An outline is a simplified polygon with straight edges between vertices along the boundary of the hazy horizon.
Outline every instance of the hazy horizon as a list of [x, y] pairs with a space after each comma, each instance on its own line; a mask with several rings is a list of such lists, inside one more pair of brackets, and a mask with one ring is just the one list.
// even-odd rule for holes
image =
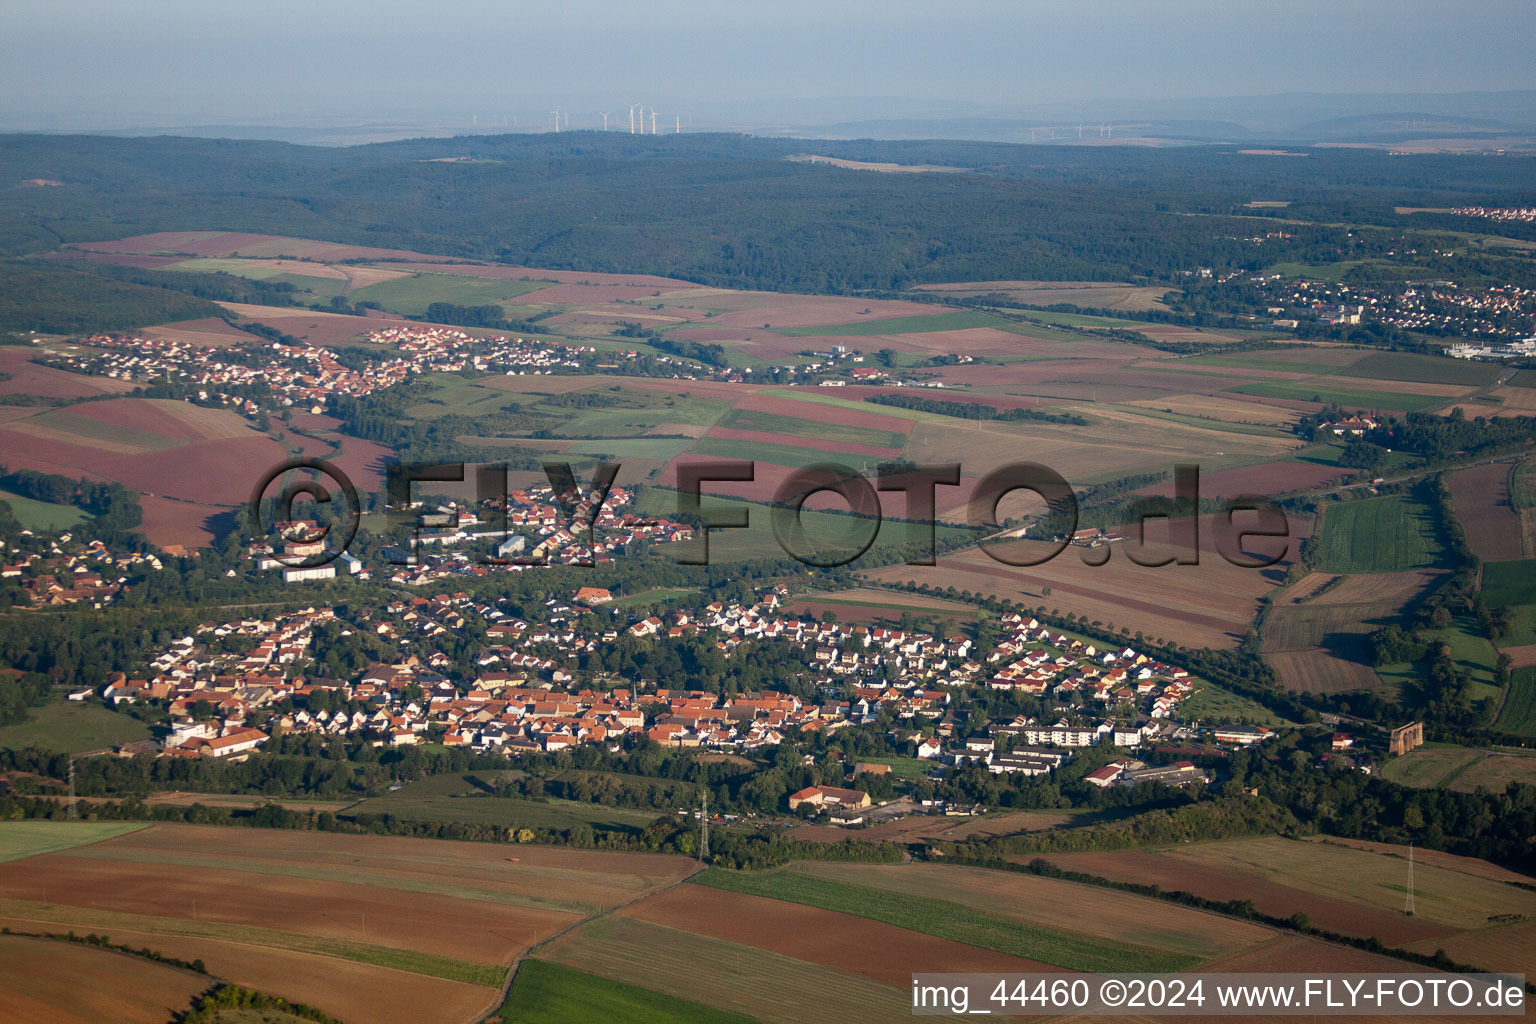
[[114, 130], [163, 126], [401, 122], [542, 128], [557, 105], [575, 128], [599, 125], [601, 109], [627, 128], [628, 103], [660, 108], [660, 123], [732, 128], [877, 119], [1080, 117], [1192, 102], [1218, 119], [1273, 94], [1380, 95], [1519, 91], [1536, 88], [1527, 42], [1536, 35], [1536, 6], [1501, 0], [1461, 10], [1422, 1], [1331, 4], [1311, 0], [1267, 10], [1202, 0], [1128, 5], [1095, 0], [1022, 4], [971, 1], [943, 6], [910, 2], [815, 4], [800, 0], [751, 9], [680, 0], [640, 7], [581, 0], [555, 8], [514, 7], [477, 0], [426, 9], [392, 0], [311, 7], [280, 0], [253, 13], [176, 0], [133, 8], [100, 0], [69, 0], [11, 10], [0, 45], [0, 128]]

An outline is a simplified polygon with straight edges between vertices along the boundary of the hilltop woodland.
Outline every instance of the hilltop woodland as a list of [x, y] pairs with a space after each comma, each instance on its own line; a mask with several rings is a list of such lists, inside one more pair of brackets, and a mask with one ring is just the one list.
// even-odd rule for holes
[[[1527, 188], [1520, 162], [1492, 156], [1399, 157], [1368, 150], [1313, 150], [1307, 160], [1262, 160], [1223, 147], [1097, 149], [956, 142], [820, 142], [709, 135], [658, 137], [578, 133], [415, 140], [338, 149], [243, 141], [13, 135], [0, 139], [0, 180], [50, 179], [60, 187], [9, 190], [0, 206], [0, 255], [35, 256], [71, 243], [156, 231], [221, 229], [303, 237], [560, 269], [657, 274], [724, 287], [819, 293], [892, 292], [928, 282], [979, 280], [1175, 281], [1192, 286], [1177, 315], [1194, 320], [1227, 312], [1190, 274], [1196, 267], [1255, 271], [1278, 261], [1310, 263], [1368, 259], [1404, 248], [1406, 235], [1429, 251], [1432, 232], [1456, 225], [1450, 218], [1404, 219], [1392, 204], [1441, 209]], [[294, 300], [286, 284], [50, 260], [49, 265], [0, 264], [0, 330], [90, 331], [218, 314], [207, 299], [284, 304]], [[855, 160], [943, 163], [968, 169], [966, 174], [872, 174], [784, 159], [801, 151]], [[512, 328], [490, 308], [444, 305], [437, 313], [449, 322]], [[1480, 272], [1507, 283], [1529, 263], [1489, 253]], [[1262, 216], [1289, 217], [1284, 235], [1258, 247], [1248, 240]], [[1284, 210], [1248, 208], [1253, 195], [1282, 193], [1297, 197]], [[1500, 233], [1536, 238], [1533, 225], [1509, 224]], [[645, 197], [645, 219], [631, 217], [636, 195]]]

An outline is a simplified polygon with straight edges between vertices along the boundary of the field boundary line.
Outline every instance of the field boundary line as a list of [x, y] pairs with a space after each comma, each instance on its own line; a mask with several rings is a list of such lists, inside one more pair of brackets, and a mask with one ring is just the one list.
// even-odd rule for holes
[[536, 951], [579, 928], [683, 884], [692, 877], [705, 869], [705, 865], [696, 861], [686, 874], [662, 886], [583, 918], [531, 945], [514, 957], [508, 968], [504, 982], [494, 1001], [488, 1007], [471, 1018], [469, 1024], [477, 1024], [506, 1002], [518, 970], [523, 961], [530, 958]]

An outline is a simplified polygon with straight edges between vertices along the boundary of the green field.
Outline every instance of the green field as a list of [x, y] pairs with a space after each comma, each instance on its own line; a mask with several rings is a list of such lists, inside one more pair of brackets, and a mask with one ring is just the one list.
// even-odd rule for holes
[[[1511, 502], [1516, 511], [1536, 506], [1536, 459], [1526, 458], [1512, 472], [1510, 484]], [[1521, 371], [1535, 373], [1536, 371]]]
[[351, 293], [350, 297], [354, 302], [376, 301], [385, 309], [411, 316], [422, 316], [432, 302], [446, 302], [463, 305], [503, 305], [524, 294], [549, 286], [553, 282], [494, 279], [455, 274], [416, 273], [410, 276], [366, 286]]
[[1109, 973], [1118, 971], [1175, 972], [1198, 964], [1198, 957], [1042, 926], [983, 912], [953, 902], [826, 879], [787, 869], [768, 872], [752, 872], [709, 869], [689, 878], [689, 882], [846, 913], [954, 941], [1080, 971]]
[[1517, 372], [1508, 383], [1513, 386], [1528, 388], [1536, 388], [1536, 369], [1525, 369]]
[[793, 328], [774, 329], [776, 333], [789, 337], [859, 337], [948, 331], [984, 327], [1008, 328], [1011, 323], [986, 313], [970, 311], [932, 314], [856, 321], [849, 323]]
[[1339, 370], [1337, 376], [1425, 383], [1438, 383], [1482, 386], [1495, 381], [1502, 371], [1502, 367], [1474, 361], [1422, 355], [1403, 352], [1376, 352], [1368, 355], [1350, 366]]
[[1380, 766], [1380, 776], [1386, 780], [1415, 788], [1428, 788], [1440, 786], [1481, 758], [1483, 752], [1472, 748], [1432, 746], [1426, 745], [1403, 755], [1390, 758]]
[[1536, 739], [1536, 666], [1528, 666], [1512, 670], [1509, 691], [1497, 723], [1498, 730]]
[[347, 282], [344, 278], [330, 277], [304, 273], [291, 267], [277, 267], [272, 261], [234, 257], [205, 257], [186, 260], [161, 268], [172, 271], [203, 273], [224, 273], [259, 281], [290, 284], [299, 290], [308, 292], [316, 298], [328, 298], [345, 292]]
[[1536, 602], [1536, 558], [1516, 561], [1490, 562], [1484, 564], [1481, 591], [1485, 601], [1489, 606], [1497, 608]]
[[[1172, 423], [1208, 431], [1220, 431], [1229, 434], [1273, 438], [1278, 436], [1294, 437], [1290, 432], [1277, 426], [1238, 422], [1174, 412], [1142, 406], [1134, 406], [1104, 403], [1097, 403], [1124, 413], [1148, 419]], [[1041, 411], [1049, 411], [1052, 407], [1042, 406]], [[1097, 421], [1090, 413], [1090, 421]]]
[[577, 441], [564, 448], [568, 452], [595, 456], [608, 455], [616, 459], [654, 459], [666, 461], [687, 450], [693, 442], [687, 438], [609, 438]]
[[[838, 424], [829, 424], [815, 420], [811, 414], [804, 418], [753, 410], [733, 409], [715, 424], [720, 427], [748, 431], [758, 431], [777, 434], [898, 449], [905, 448], [907, 437], [903, 432]], [[806, 413], [813, 414], [814, 410], [808, 408]]]
[[113, 838], [147, 827], [146, 823], [128, 822], [104, 822], [27, 820], [0, 822], [0, 863], [76, 847]]
[[873, 467], [892, 457], [820, 451], [812, 447], [797, 447], [757, 441], [704, 437], [691, 450], [698, 454], [747, 461], [755, 461], [796, 468], [825, 463], [833, 463], [862, 473], [873, 471]]
[[34, 530], [60, 530], [72, 527], [90, 518], [89, 514], [74, 506], [40, 501], [0, 489], [0, 500], [9, 505], [17, 520], [23, 528]]
[[1481, 594], [1488, 607], [1503, 610], [1507, 623], [1507, 629], [1499, 638], [1500, 646], [1520, 646], [1536, 644], [1536, 560], [1526, 560], [1484, 563]]
[[916, 758], [886, 755], [882, 756], [873, 756], [855, 757], [850, 760], [850, 764], [855, 761], [890, 765], [892, 775], [900, 779], [910, 781], [926, 777], [933, 763]]
[[653, 822], [662, 812], [620, 808], [552, 799], [537, 801], [489, 796], [472, 781], [475, 776], [471, 774], [431, 776], [409, 784], [401, 789], [365, 800], [348, 810], [349, 815], [392, 815], [403, 820], [471, 824], [487, 824], [540, 829], [567, 829], [584, 824], [601, 831], [636, 832]]
[[1202, 720], [1229, 724], [1246, 723], [1274, 727], [1294, 724], [1253, 700], [1205, 681], [1196, 681], [1196, 690], [1179, 705], [1177, 716], [1181, 721]]
[[1360, 501], [1334, 502], [1324, 506], [1317, 564], [1320, 571], [1340, 573], [1373, 572], [1391, 572], [1444, 567], [1445, 554], [1437, 537], [1437, 528], [1430, 507], [1408, 496], [1389, 495]]
[[[726, 401], [693, 398], [665, 401], [658, 397], [655, 404], [641, 408], [605, 408], [575, 411], [574, 415], [556, 429], [557, 435], [567, 437], [630, 437], [651, 433], [674, 433], [661, 425], [668, 424], [695, 427], [712, 425], [730, 406]], [[566, 415], [572, 415], [566, 410], [557, 410]]]
[[[1455, 616], [1448, 627], [1441, 629], [1425, 629], [1420, 631], [1426, 640], [1437, 640], [1449, 646], [1451, 658], [1457, 669], [1465, 673], [1470, 681], [1470, 694], [1473, 701], [1487, 701], [1496, 706], [1501, 690], [1494, 682], [1497, 653], [1489, 639], [1481, 633], [1475, 621], [1466, 616]], [[1423, 681], [1425, 668], [1424, 663], [1407, 664], [1398, 663], [1376, 667], [1376, 672], [1384, 684], [1401, 692], [1402, 684]]]
[[698, 593], [696, 588], [656, 588], [639, 593], [628, 595], [614, 599], [608, 606], [612, 608], [621, 608], [644, 604], [675, 601]]
[[[921, 422], [954, 423], [954, 418], [940, 414], [864, 402], [859, 400], [841, 398], [832, 393], [833, 389], [791, 388], [783, 387], [765, 389], [762, 394], [774, 397], [785, 398], [808, 403], [824, 405], [866, 413], [875, 412], [885, 415]], [[808, 411], [807, 415], [814, 416], [814, 411]]]
[[111, 747], [150, 738], [150, 731], [140, 720], [110, 710], [94, 699], [81, 702], [66, 701], [60, 691], [50, 703], [29, 712], [25, 720], [16, 724], [0, 727], [0, 748], [13, 749], [32, 747], [63, 753], [74, 753]]
[[548, 962], [530, 959], [520, 963], [506, 1001], [496, 1013], [504, 1024], [588, 1024], [593, 1021], [624, 1022], [628, 1024], [753, 1024], [752, 1019], [668, 995]]
[[114, 425], [76, 412], [67, 408], [46, 411], [29, 417], [27, 422], [70, 433], [92, 440], [128, 445], [150, 451], [164, 450], [180, 446], [186, 442], [176, 438], [148, 430]]
[[1233, 393], [1295, 401], [1330, 403], [1349, 408], [1398, 410], [1409, 412], [1447, 403], [1453, 399], [1440, 396], [1410, 394], [1354, 389], [1311, 381], [1267, 381], [1226, 389]]
[[[540, 958], [648, 989], [662, 991], [690, 1001], [700, 1001], [732, 1013], [749, 1013], [769, 1024], [805, 1024], [809, 1022], [845, 1024], [889, 1024], [910, 1014], [910, 997], [902, 989], [859, 975], [751, 945], [711, 937], [619, 915], [606, 915], [593, 920], [539, 950]], [[627, 1019], [593, 1016], [584, 1019], [610, 1024], [622, 1024]]]
[[1248, 369], [1328, 375], [1338, 372], [1343, 368], [1335, 364], [1305, 361], [1306, 352], [1298, 352], [1299, 359], [1263, 359], [1251, 356], [1235, 355], [1199, 355], [1177, 360], [1175, 366], [1188, 364], [1203, 366]]
[[1092, 328], [1115, 328], [1133, 330], [1139, 327], [1157, 326], [1150, 322], [1131, 319], [1122, 319], [1097, 315], [1060, 312], [1020, 308], [1014, 310], [1020, 315], [1042, 323], [1062, 326]]

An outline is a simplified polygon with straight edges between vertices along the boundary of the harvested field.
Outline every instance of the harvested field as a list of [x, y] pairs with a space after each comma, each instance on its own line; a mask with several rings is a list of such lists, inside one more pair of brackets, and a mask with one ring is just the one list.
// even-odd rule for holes
[[106, 1020], [118, 1024], [162, 1024], [190, 1008], [192, 1001], [212, 985], [208, 977], [127, 954], [65, 942], [0, 935], [0, 1005], [9, 1024], [97, 1024]]
[[383, 326], [368, 319], [345, 314], [326, 313], [297, 308], [277, 307], [221, 302], [222, 306], [243, 319], [251, 320], [322, 347], [333, 346], [352, 339]]
[[386, 264], [389, 268], [409, 271], [459, 275], [504, 280], [552, 281], [561, 284], [588, 285], [665, 291], [698, 288], [695, 283], [677, 279], [648, 275], [613, 274], [585, 271], [544, 269], [514, 266], [465, 263], [422, 263], [402, 262]]
[[285, 459], [286, 451], [268, 436], [254, 435], [206, 441], [158, 452], [126, 456], [113, 460], [103, 472], [140, 492], [209, 503], [236, 505], [248, 499], [251, 488], [264, 472]]
[[1360, 642], [1349, 646], [1325, 650], [1274, 651], [1264, 653], [1264, 659], [1275, 671], [1283, 687], [1296, 693], [1334, 693], [1373, 688], [1380, 684], [1380, 679], [1363, 659], [1367, 654], [1362, 637]]
[[958, 819], [942, 816], [916, 814], [893, 821], [853, 831], [832, 826], [802, 826], [793, 832], [794, 837], [817, 841], [839, 842], [850, 839], [873, 842], [890, 840], [898, 843], [956, 841], [975, 836], [991, 837], [1054, 829], [1073, 824], [1075, 815], [1036, 811], [1009, 811], [997, 814]]
[[1391, 946], [1454, 934], [1456, 929], [1386, 911], [1363, 908], [1353, 900], [1320, 894], [1302, 886], [1299, 878], [1291, 884], [1269, 880], [1245, 871], [1220, 868], [1167, 854], [1143, 851], [1124, 851], [1108, 853], [1052, 854], [1047, 859], [1061, 867], [1121, 881], [1160, 886], [1166, 891], [1185, 891], [1213, 900], [1250, 900], [1260, 912], [1284, 918], [1299, 912], [1306, 913], [1317, 927], [1344, 934], [1366, 937], [1374, 935]]
[[1228, 397], [1208, 395], [1174, 395], [1161, 399], [1147, 399], [1133, 404], [1169, 411], [1178, 414], [1219, 420], [1236, 423], [1284, 427], [1294, 424], [1300, 417], [1296, 411], [1272, 407]]
[[[1200, 492], [1201, 498], [1232, 497], [1251, 495], [1274, 497], [1294, 491], [1307, 491], [1332, 482], [1347, 471], [1338, 468], [1290, 461], [1282, 461], [1218, 470], [1201, 474]], [[1174, 483], [1170, 480], [1133, 492], [1139, 495], [1174, 496]]]
[[1230, 344], [1243, 340], [1239, 335], [1227, 334], [1195, 328], [1173, 325], [1136, 326], [1137, 331], [1162, 342], [1177, 343], [1197, 343]]
[[144, 328], [135, 333], [143, 336], [195, 345], [215, 347], [263, 342], [260, 337], [241, 330], [220, 318], [204, 318]]
[[329, 461], [342, 470], [359, 490], [378, 490], [382, 488], [388, 464], [395, 456], [392, 449], [384, 445], [351, 437], [337, 438], [342, 446], [339, 453], [326, 456]]
[[143, 514], [142, 521], [137, 531], [152, 543], [163, 549], [179, 546], [187, 549], [209, 546], [232, 527], [234, 513], [232, 507], [204, 504], [163, 497], [141, 495], [139, 499]]
[[757, 413], [803, 420], [809, 425], [826, 424], [882, 433], [909, 434], [914, 425], [914, 420], [898, 411], [894, 412], [878, 411], [873, 406], [867, 411], [829, 406], [792, 398], [784, 398], [762, 393], [752, 393], [739, 398], [734, 407], [742, 416]]
[[[1273, 938], [1276, 933], [1265, 927], [1126, 893], [1061, 880], [1010, 872], [939, 864], [873, 865], [814, 862], [798, 865], [796, 870], [823, 877], [949, 901], [986, 913], [994, 913], [1045, 927], [1062, 927], [1065, 923], [1086, 934], [1209, 958], [1235, 953]], [[1061, 907], [1074, 907], [1070, 923], [1063, 920]]]
[[1536, 386], [1506, 386], [1494, 387], [1489, 393], [1494, 397], [1500, 399], [1503, 404], [1499, 414], [1520, 415], [1529, 415], [1536, 414]]
[[[399, 838], [162, 825], [58, 853], [44, 853], [10, 865], [0, 883], [0, 921], [14, 928], [103, 933], [189, 959], [201, 958], [221, 977], [318, 1006], [346, 1019], [405, 1023], [428, 1019], [476, 1019], [492, 1007], [505, 965], [529, 945], [592, 914], [679, 880], [697, 866], [683, 857], [602, 853], [542, 847], [487, 844]], [[92, 826], [21, 822], [23, 828], [51, 827], [69, 842], [90, 842], [123, 828], [115, 823]]]
[[1001, 280], [918, 285], [913, 290], [940, 292], [957, 295], [1003, 294], [1020, 303], [1043, 306], [1069, 304], [1087, 308], [1135, 311], [1166, 308], [1163, 298], [1172, 289], [1162, 286], [1139, 286], [1128, 283], [1075, 282], [1071, 281], [1013, 281]]
[[708, 429], [706, 436], [714, 439], [805, 448], [814, 452], [823, 452], [829, 454], [850, 454], [889, 459], [900, 455], [903, 449], [828, 439], [813, 440], [793, 435], [778, 434], [762, 431], [735, 429], [719, 426]]
[[1536, 962], [1536, 921], [1529, 920], [1490, 927], [1439, 940], [1428, 940], [1407, 947], [1432, 956], [1441, 948], [1454, 961], [1490, 971], [1529, 974], [1532, 964]]
[[1521, 646], [1500, 648], [1500, 652], [1509, 655], [1512, 659], [1512, 667], [1521, 667], [1536, 666], [1536, 645], [1525, 645]]
[[[477, 887], [524, 897], [603, 907], [614, 905], [681, 878], [694, 869], [695, 862], [687, 858], [665, 855], [611, 853], [538, 846], [518, 848], [515, 862], [509, 859], [506, 847], [490, 844], [378, 836], [358, 836], [240, 830], [240, 857], [284, 863]], [[112, 849], [125, 852], [159, 852], [201, 857], [228, 858], [231, 830], [204, 826], [159, 825], [116, 841]]]
[[1087, 934], [1068, 921], [1041, 924], [994, 911], [977, 910], [949, 900], [824, 877], [791, 866], [771, 871], [733, 871], [709, 870], [689, 879], [692, 883], [789, 902], [860, 917], [1070, 970], [1105, 972], [1138, 968], [1153, 972], [1181, 970], [1198, 964], [1199, 957], [1139, 943], [1129, 943]]
[[[195, 915], [195, 921], [263, 929], [278, 921], [286, 932], [329, 941], [362, 939], [372, 944], [486, 964], [506, 964], [515, 952], [575, 922], [573, 914], [479, 902], [395, 889], [381, 893], [376, 887], [330, 879], [299, 879], [225, 868], [108, 859], [111, 847], [98, 847], [90, 858], [61, 853], [31, 858], [8, 866], [0, 892], [13, 899], [37, 900], [44, 895], [55, 904], [101, 912], [160, 918]], [[370, 910], [374, 919], [362, 924]]]
[[[1531, 884], [1533, 876], [1514, 871], [1488, 861], [1420, 847], [1413, 849], [1415, 864], [1425, 864], [1498, 882]], [[1408, 849], [1400, 845], [1329, 836], [1314, 835], [1303, 837], [1303, 841], [1363, 850], [1374, 854], [1406, 860]]]
[[[990, 971], [1019, 973], [1055, 970], [1050, 965], [975, 947], [863, 918], [769, 898], [690, 884], [653, 896], [618, 912], [620, 916], [753, 947], [897, 987], [909, 985], [913, 971]], [[881, 956], [871, 957], [870, 950], [881, 950]]]
[[0, 381], [0, 395], [28, 394], [44, 398], [70, 399], [120, 393], [131, 390], [136, 385], [109, 377], [85, 375], [46, 366], [30, 361], [33, 357], [46, 354], [36, 348], [16, 346], [0, 349], [0, 371], [10, 375], [11, 379]]
[[[1166, 855], [1217, 871], [1231, 870], [1281, 884], [1300, 886], [1321, 896], [1338, 898], [1392, 914], [1401, 912], [1406, 888], [1407, 858], [1323, 843], [1305, 843], [1275, 837], [1191, 844]], [[1514, 912], [1536, 917], [1536, 892], [1529, 892], [1460, 871], [1418, 862], [1413, 873], [1417, 913], [1413, 920], [1459, 929], [1483, 927], [1491, 916]]]
[[1330, 383], [1338, 382], [1334, 386], [1345, 386], [1365, 392], [1381, 391], [1391, 393], [1395, 399], [1404, 396], [1430, 396], [1451, 398], [1465, 395], [1469, 389], [1466, 385], [1433, 381], [1411, 381], [1347, 376], [1345, 371], [1341, 371]]
[[81, 404], [70, 411], [76, 414], [119, 429], [114, 435], [127, 431], [146, 431], [179, 441], [193, 442], [247, 436], [254, 432], [246, 420], [237, 413], [225, 409], [207, 408], [182, 401], [158, 399], [122, 399]]
[[[872, 300], [854, 297], [794, 295], [748, 291], [737, 292], [712, 289], [697, 302], [699, 307], [723, 311], [711, 318], [711, 323], [733, 327], [761, 328], [766, 323], [773, 329], [798, 329], [816, 326], [856, 323], [898, 317], [935, 315], [933, 305], [895, 300]], [[692, 296], [672, 296], [675, 302]], [[798, 348], [814, 347], [801, 343]]]
[[318, 1008], [342, 1020], [366, 1021], [375, 1024], [416, 1024], [430, 1020], [471, 1020], [495, 998], [495, 989], [368, 964], [317, 953], [298, 952], [201, 936], [193, 937], [113, 927], [109, 933], [113, 941], [151, 948], [170, 956], [188, 960], [201, 959], [212, 975], [245, 987]]
[[[1289, 563], [1285, 560], [1268, 569], [1239, 568], [1218, 555], [1211, 517], [1200, 518], [1200, 564], [1147, 567], [1132, 563], [1123, 544], [1093, 550], [1070, 546], [1042, 566], [1022, 567], [1003, 565], [976, 548], [942, 559], [933, 567], [901, 566], [876, 569], [869, 577], [882, 582], [911, 582], [990, 594], [1031, 607], [1043, 607], [1138, 631], [1151, 637], [1191, 646], [1230, 648], [1239, 644], [1257, 613], [1259, 598], [1273, 588]], [[1017, 559], [1045, 557], [1052, 546], [1043, 542], [1015, 541], [995, 546], [1004, 556]], [[1166, 529], [1155, 520], [1148, 522], [1146, 557], [1156, 558], [1169, 552]], [[1295, 555], [1304, 524], [1293, 522], [1287, 558]], [[1269, 549], [1261, 539], [1250, 542], [1257, 551], [1276, 551], [1284, 539], [1273, 539]], [[1084, 558], [1100, 558], [1108, 554], [1108, 561], [1101, 565], [1086, 564]]]
[[1435, 571], [1334, 576], [1337, 582], [1318, 592], [1329, 579], [1321, 574], [1312, 574], [1275, 596], [1261, 634], [1264, 659], [1273, 667], [1285, 688], [1294, 692], [1332, 693], [1374, 687], [1381, 683], [1371, 665], [1368, 634], [1400, 618], [1445, 575]]
[[1498, 462], [1479, 466], [1450, 475], [1448, 479], [1457, 519], [1464, 529], [1468, 545], [1483, 562], [1519, 560], [1524, 557], [1521, 518], [1510, 502], [1509, 482], [1513, 463]]
[[[708, 495], [714, 494], [761, 502], [771, 502], [778, 489], [794, 472], [793, 468], [766, 461], [755, 461], [754, 480], [745, 482], [705, 481], [701, 484], [701, 492], [705, 495], [704, 504], [708, 504]], [[684, 453], [667, 464], [658, 481], [662, 486], [676, 488], [676, 466], [702, 462], [720, 461], [702, 454]], [[768, 529], [765, 509], [762, 515], [753, 519], [751, 529], [754, 533]]]
[[184, 256], [161, 256], [81, 251], [77, 253], [69, 253], [70, 258], [80, 258], [90, 262], [98, 262], [144, 269], [156, 269], [182, 261]]
[[93, 252], [163, 254], [202, 257], [228, 257], [273, 258], [284, 257], [322, 262], [367, 259], [412, 259], [431, 261], [446, 258], [406, 251], [350, 245], [283, 236], [219, 231], [190, 231], [186, 232], [158, 232], [109, 241], [77, 243], [72, 247]]
[[151, 496], [158, 495], [208, 505], [236, 505], [246, 500], [258, 475], [284, 458], [284, 448], [269, 437], [253, 431], [233, 412], [197, 408], [181, 402], [123, 398], [46, 411], [0, 425], [0, 447], [8, 452], [7, 462], [15, 467], [117, 481]]
[[[1023, 422], [971, 421], [925, 422], [915, 425], [908, 447], [907, 457], [920, 464], [953, 462], [963, 453], [962, 470], [966, 478], [979, 479], [994, 468], [1023, 460], [1049, 466], [1075, 487], [1135, 474], [1171, 470], [1175, 464], [1194, 462], [1208, 471], [1244, 458], [1276, 457], [1288, 451], [1288, 443], [1275, 439], [1242, 436], [1178, 424], [1153, 422], [1133, 414], [1115, 414], [1094, 408], [1089, 426], [1061, 426]], [[966, 499], [953, 488], [940, 487], [937, 492], [943, 511]]]
[[[1237, 973], [1356, 973], [1387, 974], [1404, 972], [1403, 962], [1389, 957], [1378, 956], [1349, 947], [1300, 936], [1287, 936], [1260, 948], [1207, 966], [1206, 970]], [[1396, 1019], [1400, 1021], [1422, 1021], [1421, 1017], [1404, 1016]], [[1384, 1021], [1392, 1018], [1376, 1017]]]
[[755, 947], [701, 936], [626, 917], [614, 916], [595, 920], [541, 948], [541, 959], [752, 1017], [768, 1024], [800, 1024], [812, 1020], [834, 1020], [851, 1024], [885, 1024], [910, 1014], [909, 998], [905, 990]]

